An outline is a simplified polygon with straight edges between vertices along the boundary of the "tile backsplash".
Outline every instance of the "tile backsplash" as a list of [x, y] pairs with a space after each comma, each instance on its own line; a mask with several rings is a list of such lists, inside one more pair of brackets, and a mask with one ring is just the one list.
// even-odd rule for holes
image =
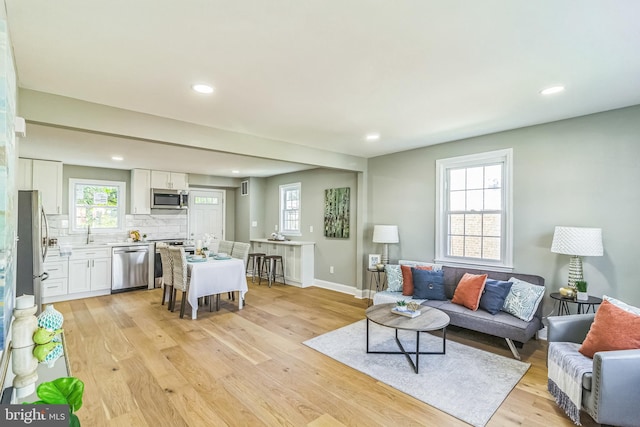
[[[129, 237], [129, 230], [139, 230], [141, 235], [147, 233], [147, 239], [152, 240], [186, 240], [188, 236], [188, 215], [162, 215], [153, 214], [149, 215], [126, 215], [125, 220], [125, 231], [116, 233], [103, 233], [92, 229], [92, 239], [94, 243], [123, 242]], [[86, 233], [69, 233], [69, 219], [68, 215], [47, 215], [49, 226], [49, 238], [58, 238], [58, 244], [81, 244], [86, 242]]]

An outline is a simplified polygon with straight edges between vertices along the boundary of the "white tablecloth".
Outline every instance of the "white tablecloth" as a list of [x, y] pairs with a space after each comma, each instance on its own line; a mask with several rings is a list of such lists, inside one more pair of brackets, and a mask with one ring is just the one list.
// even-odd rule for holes
[[190, 275], [190, 285], [187, 299], [192, 308], [192, 319], [197, 319], [198, 299], [200, 297], [225, 293], [235, 291], [239, 291], [239, 297], [238, 299], [239, 309], [242, 309], [244, 296], [248, 290], [246, 278], [245, 266], [243, 260], [234, 258], [227, 260], [217, 260], [211, 259], [205, 262], [188, 262], [188, 268]]

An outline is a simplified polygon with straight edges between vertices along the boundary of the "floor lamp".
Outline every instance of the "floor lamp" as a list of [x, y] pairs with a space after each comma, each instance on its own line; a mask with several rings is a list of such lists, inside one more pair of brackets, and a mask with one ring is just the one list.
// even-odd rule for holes
[[381, 262], [386, 265], [389, 261], [388, 250], [388, 243], [399, 243], [398, 227], [395, 225], [374, 225], [373, 242], [376, 243], [383, 243], [384, 245], [383, 253]]
[[568, 286], [573, 289], [576, 290], [575, 281], [583, 281], [583, 272], [581, 256], [603, 256], [602, 232], [601, 228], [570, 227], [556, 226], [554, 233], [551, 251], [555, 253], [570, 255]]

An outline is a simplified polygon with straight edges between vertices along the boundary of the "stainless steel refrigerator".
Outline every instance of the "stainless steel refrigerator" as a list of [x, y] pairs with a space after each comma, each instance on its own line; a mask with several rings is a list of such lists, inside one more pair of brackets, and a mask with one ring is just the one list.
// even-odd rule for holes
[[48, 245], [48, 225], [41, 202], [41, 194], [36, 190], [32, 191], [19, 191], [18, 200], [18, 227], [17, 260], [16, 297], [23, 295], [34, 295], [38, 309], [37, 313], [41, 312], [42, 282], [49, 276], [44, 270], [43, 263], [46, 257]]

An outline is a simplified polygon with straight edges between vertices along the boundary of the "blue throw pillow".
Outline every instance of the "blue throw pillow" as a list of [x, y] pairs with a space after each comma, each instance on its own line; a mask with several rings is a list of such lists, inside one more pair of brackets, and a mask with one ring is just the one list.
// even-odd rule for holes
[[505, 300], [510, 291], [513, 284], [512, 282], [502, 281], [491, 279], [488, 278], [485, 283], [485, 287], [481, 297], [479, 307], [487, 311], [492, 314], [496, 314], [502, 309]]
[[412, 270], [414, 289], [413, 298], [416, 299], [441, 300], [446, 300], [443, 276], [445, 271], [439, 270], [436, 271], [432, 270], [423, 270], [412, 268]]

